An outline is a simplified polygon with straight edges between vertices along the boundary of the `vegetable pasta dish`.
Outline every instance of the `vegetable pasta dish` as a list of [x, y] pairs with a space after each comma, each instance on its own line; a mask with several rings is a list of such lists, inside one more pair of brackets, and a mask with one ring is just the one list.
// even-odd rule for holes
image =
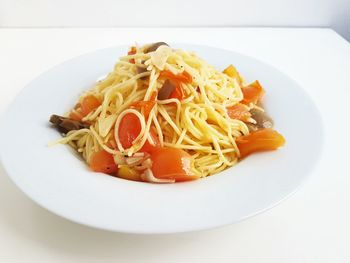
[[154, 183], [170, 183], [193, 180], [215, 174], [235, 164], [252, 153], [276, 149], [284, 145], [285, 141], [284, 137], [273, 129], [273, 121], [265, 112], [262, 102], [264, 90], [258, 80], [247, 84], [234, 66], [230, 65], [222, 71], [217, 69], [199, 57], [193, 52], [173, 48], [163, 42], [158, 42], [141, 46], [132, 46], [125, 56], [121, 57], [107, 76], [95, 83], [93, 87], [82, 94], [73, 108], [63, 116], [51, 115], [50, 122], [63, 134], [62, 138], [53, 143], [67, 144], [74, 148], [83, 158], [91, 170], [130, 180]]

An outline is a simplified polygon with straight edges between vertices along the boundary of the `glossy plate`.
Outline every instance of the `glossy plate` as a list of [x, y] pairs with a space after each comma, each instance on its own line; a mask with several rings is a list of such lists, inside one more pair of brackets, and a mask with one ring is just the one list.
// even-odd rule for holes
[[172, 44], [173, 47], [194, 51], [219, 69], [223, 69], [229, 64], [234, 64], [248, 81], [259, 79], [266, 91], [264, 104], [275, 122], [275, 128], [285, 136], [287, 143], [284, 147], [277, 151], [256, 154], [244, 160], [237, 165], [219, 174], [192, 182], [164, 185], [149, 184], [129, 181], [90, 171], [83, 161], [68, 147], [63, 145], [48, 147], [48, 142], [58, 139], [60, 135], [47, 123], [51, 113], [62, 114], [72, 107], [82, 91], [93, 86], [96, 79], [110, 71], [119, 57], [125, 54], [128, 49], [126, 45], [100, 50], [72, 59], [52, 68], [27, 85], [14, 101], [2, 118], [0, 133], [0, 157], [7, 173], [18, 187], [38, 204], [56, 214], [81, 224], [113, 231], [133, 233], [171, 233], [206, 229], [233, 223], [249, 217], [272, 207], [295, 191], [310, 173], [318, 159], [322, 143], [322, 127], [319, 113], [312, 101], [298, 84], [275, 68], [252, 58], [226, 50], [211, 47], [183, 44]]

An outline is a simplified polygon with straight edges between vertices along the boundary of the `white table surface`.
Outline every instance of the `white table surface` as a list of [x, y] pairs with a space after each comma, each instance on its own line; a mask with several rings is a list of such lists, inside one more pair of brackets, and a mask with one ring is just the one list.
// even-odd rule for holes
[[0, 166], [0, 262], [196, 262], [350, 262], [350, 126], [349, 122], [350, 74], [350, 44], [330, 29], [253, 29], [224, 28], [178, 29], [0, 29], [0, 113], [2, 113], [19, 91], [31, 80], [50, 67], [75, 56], [97, 49], [121, 44], [142, 43], [158, 40], [204, 44], [234, 50], [257, 58], [278, 68], [300, 83], [313, 98], [323, 117], [326, 137], [322, 158], [312, 175], [296, 194], [273, 209], [237, 224], [207, 231], [169, 235], [150, 236], [113, 233], [94, 229], [76, 224], [54, 215], [35, 204], [16, 188]]

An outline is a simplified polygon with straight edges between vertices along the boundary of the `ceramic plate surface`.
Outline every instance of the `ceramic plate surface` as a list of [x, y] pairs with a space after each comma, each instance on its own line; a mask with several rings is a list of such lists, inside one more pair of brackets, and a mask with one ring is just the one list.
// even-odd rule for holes
[[319, 114], [312, 101], [298, 84], [276, 69], [255, 59], [230, 51], [209, 47], [184, 44], [172, 44], [173, 47], [193, 51], [220, 70], [231, 64], [235, 65], [247, 81], [259, 80], [265, 89], [264, 105], [275, 122], [275, 129], [284, 135], [287, 141], [286, 146], [277, 151], [255, 154], [219, 174], [192, 182], [163, 185], [133, 182], [89, 171], [88, 167], [78, 158], [68, 146], [62, 145], [48, 148], [47, 143], [57, 139], [61, 136], [49, 126], [48, 119], [52, 113], [62, 114], [72, 107], [82, 91], [93, 86], [95, 80], [109, 72], [120, 56], [124, 55], [128, 49], [126, 45], [100, 50], [72, 59], [52, 68], [28, 84], [17, 97], [2, 118], [0, 125], [0, 156], [5, 170], [18, 187], [37, 203], [56, 214], [76, 222], [98, 228], [114, 231], [134, 233], [171, 233], [206, 229], [236, 222], [261, 212], [273, 206], [296, 190], [310, 173], [319, 156], [322, 143], [322, 127]]

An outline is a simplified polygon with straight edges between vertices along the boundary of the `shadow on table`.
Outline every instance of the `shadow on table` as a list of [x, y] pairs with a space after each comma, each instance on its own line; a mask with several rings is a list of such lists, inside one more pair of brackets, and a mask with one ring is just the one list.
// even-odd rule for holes
[[77, 224], [55, 215], [37, 205], [24, 195], [10, 180], [6, 174], [2, 166], [0, 164], [0, 190], [1, 194], [0, 203], [0, 209], [1, 213], [0, 222], [0, 227], [5, 227], [7, 231], [11, 231], [13, 236], [18, 236], [26, 242], [35, 242], [40, 244], [40, 246], [59, 253], [82, 255], [88, 257], [103, 253], [113, 256], [131, 258], [136, 261], [151, 257], [162, 258], [175, 250], [180, 250], [191, 245], [193, 242], [197, 243], [204, 239], [210, 238], [215, 240], [222, 232], [227, 230], [222, 228], [214, 231], [205, 231], [193, 233], [189, 233], [166, 235], [142, 235], [115, 233], [96, 229]]

